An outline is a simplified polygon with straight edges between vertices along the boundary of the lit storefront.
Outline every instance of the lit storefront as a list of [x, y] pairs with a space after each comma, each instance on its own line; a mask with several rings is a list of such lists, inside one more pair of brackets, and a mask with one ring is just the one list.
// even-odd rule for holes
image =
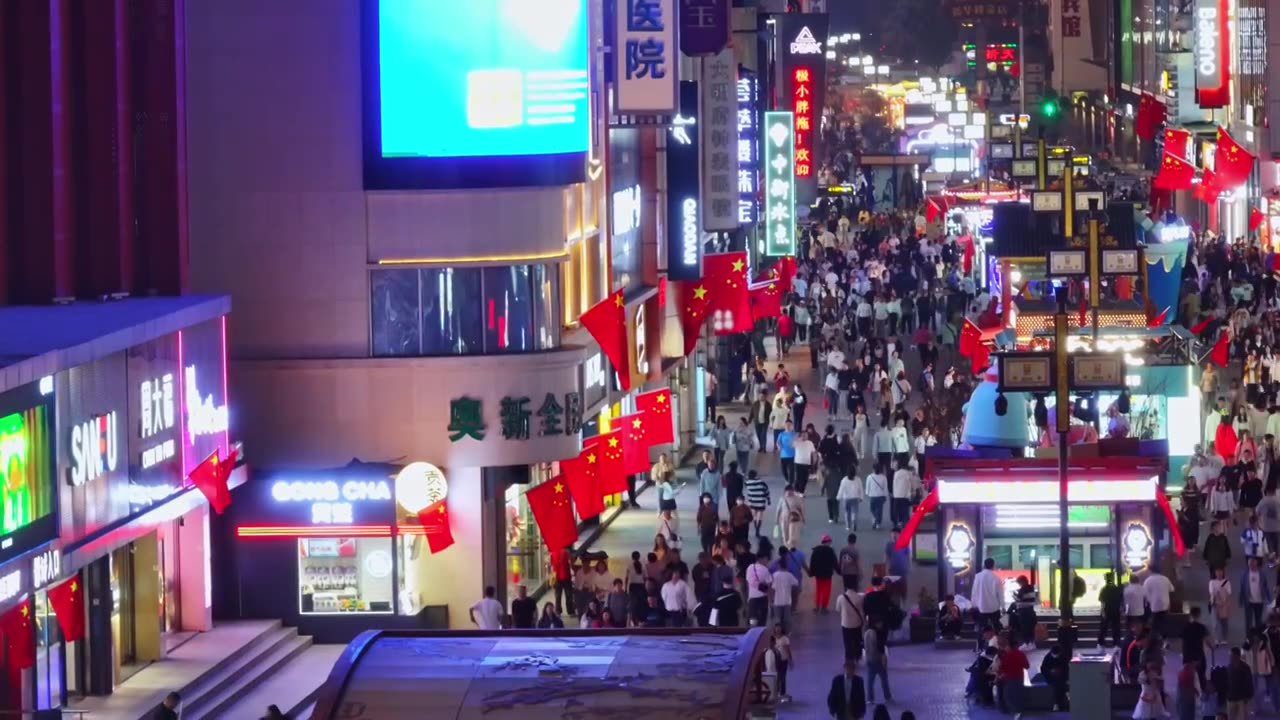
[[[986, 558], [994, 559], [997, 573], [1006, 580], [1006, 595], [1021, 574], [1038, 586], [1043, 607], [1057, 606], [1061, 584], [1056, 565], [1058, 554], [1058, 485], [1056, 459], [996, 460], [931, 458], [939, 506], [933, 532], [916, 534], [916, 559], [938, 560], [939, 593], [970, 596], [972, 580]], [[1076, 609], [1097, 609], [1098, 591], [1108, 571], [1120, 577], [1147, 569], [1160, 556], [1162, 535], [1167, 519], [1158, 508], [1164, 465], [1157, 459], [1110, 457], [1072, 459], [1069, 471], [1070, 566], [1086, 582], [1086, 595], [1076, 600]]]
[[[32, 349], [31, 366], [52, 372], [37, 381], [0, 391], [0, 476], [5, 497], [0, 524], [0, 612], [5, 618], [10, 661], [15, 662], [14, 645], [30, 641], [30, 665], [0, 681], [0, 712], [58, 709], [85, 695], [106, 694], [147, 663], [163, 659], [179, 640], [212, 627], [207, 501], [188, 478], [212, 454], [225, 459], [231, 449], [224, 338], [227, 298], [191, 298], [132, 301], [132, 311], [108, 318], [82, 306], [40, 308], [15, 320], [0, 313], [0, 320], [11, 331], [26, 323], [90, 324], [101, 336], [71, 348]], [[49, 597], [56, 586], [60, 597], [74, 597], [81, 613], [59, 608]], [[67, 622], [78, 622], [78, 637], [63, 636]], [[68, 356], [82, 359], [76, 366], [58, 367]], [[233, 488], [244, 480], [239, 470], [227, 482]], [[25, 631], [12, 617], [29, 617]]]

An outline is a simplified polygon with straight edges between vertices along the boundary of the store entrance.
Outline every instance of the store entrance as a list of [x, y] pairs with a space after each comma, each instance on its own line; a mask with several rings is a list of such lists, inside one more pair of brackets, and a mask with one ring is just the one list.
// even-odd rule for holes
[[163, 606], [163, 564], [161, 560], [159, 539], [156, 533], [150, 533], [127, 545], [116, 549], [109, 556], [110, 596], [110, 625], [114, 663], [113, 686], [119, 685], [152, 661], [160, 659], [162, 648], [162, 632], [165, 621]]
[[[983, 555], [995, 560], [995, 573], [1005, 581], [1005, 600], [1012, 603], [1018, 577], [1025, 576], [1038, 590], [1040, 612], [1054, 614], [1060, 605], [1062, 582], [1056, 566], [1059, 557], [1058, 510], [1057, 505], [1002, 504], [982, 507], [982, 522], [985, 533]], [[1075, 598], [1075, 611], [1094, 615], [1101, 610], [1097, 595], [1105, 583], [1105, 574], [1114, 570], [1112, 515], [1110, 506], [1081, 506], [1069, 507], [1068, 519], [1070, 532], [1069, 561], [1072, 569], [1084, 582], [1084, 593]]]

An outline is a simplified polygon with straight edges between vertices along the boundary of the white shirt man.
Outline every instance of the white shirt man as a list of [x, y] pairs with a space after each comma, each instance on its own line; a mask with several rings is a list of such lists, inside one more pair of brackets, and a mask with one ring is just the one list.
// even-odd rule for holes
[[914, 484], [912, 474], [909, 468], [900, 468], [894, 472], [892, 487], [892, 497], [900, 499], [905, 499], [909, 498]]
[[886, 497], [888, 494], [888, 482], [887, 478], [883, 473], [873, 472], [867, 476], [865, 483], [865, 495], [867, 498], [880, 497]]
[[972, 603], [978, 613], [987, 615], [1001, 612], [1004, 606], [1004, 583], [995, 573], [992, 567], [983, 567], [985, 568], [974, 577], [972, 591]]
[[477, 627], [483, 630], [501, 630], [501, 620], [503, 613], [503, 607], [494, 597], [488, 595], [471, 606], [471, 616]]
[[864, 621], [863, 606], [863, 595], [851, 588], [844, 591], [836, 603], [840, 613], [840, 624], [843, 629], [861, 629]]
[[660, 592], [663, 605], [668, 612], [688, 612], [691, 606], [689, 599], [691, 592], [689, 586], [683, 579], [676, 575], [666, 582], [662, 587]]
[[1158, 572], [1153, 570], [1143, 582], [1143, 588], [1147, 604], [1153, 613], [1166, 612], [1170, 610], [1170, 597], [1174, 589], [1170, 580]]
[[1128, 618], [1143, 617], [1145, 614], [1145, 607], [1146, 595], [1144, 585], [1135, 582], [1131, 582], [1124, 587], [1123, 594], [1125, 609], [1125, 613]]
[[771, 573], [773, 597], [773, 606], [790, 606], [792, 603], [793, 591], [799, 585], [799, 581], [791, 572], [780, 566], [778, 570]]
[[794, 455], [794, 461], [796, 465], [812, 466], [814, 457], [816, 453], [816, 448], [812, 442], [805, 433], [798, 433], [793, 443]]

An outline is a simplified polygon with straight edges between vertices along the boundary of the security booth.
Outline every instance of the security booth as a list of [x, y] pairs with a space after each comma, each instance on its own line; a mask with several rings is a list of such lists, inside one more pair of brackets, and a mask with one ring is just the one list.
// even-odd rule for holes
[[[1027, 576], [1040, 590], [1042, 612], [1056, 615], [1062, 584], [1057, 564], [1059, 545], [1059, 484], [1057, 460], [1032, 458], [934, 458], [931, 463], [938, 506], [934, 526], [938, 556], [939, 597], [949, 594], [970, 598], [973, 578], [988, 557], [995, 560], [995, 572], [1005, 580], [1006, 601], [1011, 603], [1018, 576]], [[1109, 571], [1119, 579], [1148, 569], [1159, 556], [1162, 536], [1167, 528], [1176, 547], [1181, 543], [1163, 487], [1164, 461], [1158, 458], [1124, 456], [1071, 458], [1068, 471], [1068, 515], [1070, 568], [1084, 580], [1087, 591], [1073, 604], [1077, 612], [1092, 614], [1099, 610], [1098, 594]]]

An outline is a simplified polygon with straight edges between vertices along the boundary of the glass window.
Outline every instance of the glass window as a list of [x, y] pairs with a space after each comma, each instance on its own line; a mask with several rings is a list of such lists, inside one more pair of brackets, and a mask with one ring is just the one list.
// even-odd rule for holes
[[537, 350], [554, 349], [560, 345], [560, 324], [556, 315], [556, 309], [559, 305], [556, 291], [555, 272], [544, 265], [532, 266], [532, 280], [534, 308], [533, 319], [534, 317], [533, 329]]
[[474, 268], [421, 269], [423, 355], [453, 355], [482, 354], [484, 350], [481, 322], [482, 313], [481, 270]]
[[483, 268], [485, 353], [526, 352], [535, 349], [532, 327], [533, 301], [530, 279], [530, 265]]
[[419, 272], [413, 269], [373, 270], [371, 281], [372, 339], [374, 356], [412, 356], [421, 354], [419, 316]]
[[1011, 545], [997, 544], [999, 545], [988, 544], [986, 548], [986, 557], [990, 557], [994, 560], [996, 568], [1001, 569], [1012, 569], [1013, 549]]
[[306, 538], [298, 540], [300, 611], [304, 614], [316, 614], [354, 612], [391, 613], [394, 583], [391, 537], [374, 537], [370, 538]]
[[1090, 568], [1096, 568], [1109, 569], [1113, 567], [1113, 562], [1112, 549], [1110, 545], [1105, 543], [1094, 543], [1089, 545]]

